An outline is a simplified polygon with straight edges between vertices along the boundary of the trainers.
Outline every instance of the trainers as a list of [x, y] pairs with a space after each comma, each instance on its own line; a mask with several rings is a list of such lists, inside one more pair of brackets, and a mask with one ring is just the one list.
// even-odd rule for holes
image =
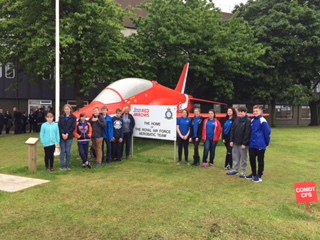
[[67, 165], [66, 170], [70, 171], [72, 169], [68, 166]]
[[46, 168], [46, 171], [50, 171], [50, 168]]
[[50, 168], [51, 173], [52, 172], [55, 172], [55, 169], [54, 168]]
[[256, 183], [261, 182], [262, 182], [262, 178], [260, 178], [257, 174], [252, 180], [254, 182], [258, 182]]
[[101, 167], [101, 165], [102, 164], [98, 163], [97, 162], [96, 167]]
[[231, 167], [228, 165], [223, 169], [227, 170], [231, 170]]
[[252, 180], [255, 176], [252, 174], [248, 175], [246, 177], [247, 180]]
[[59, 169], [63, 171], [67, 170], [66, 167], [62, 167]]
[[203, 163], [202, 167], [205, 168], [207, 167], [207, 163]]
[[243, 173], [240, 173], [239, 177], [242, 178], [246, 178], [246, 174], [242, 172]]
[[230, 176], [238, 175], [238, 172], [234, 170], [234, 171], [227, 172], [226, 174]]
[[179, 161], [178, 160], [177, 165], [181, 165], [181, 161]]
[[86, 164], [83, 163], [82, 166], [84, 168], [86, 168]]
[[213, 168], [214, 166], [214, 164], [212, 163], [210, 163], [210, 168]]
[[86, 165], [87, 168], [92, 169], [92, 167], [90, 163], [88, 162]]
[[186, 165], [190, 165], [190, 162], [188, 161], [186, 161]]

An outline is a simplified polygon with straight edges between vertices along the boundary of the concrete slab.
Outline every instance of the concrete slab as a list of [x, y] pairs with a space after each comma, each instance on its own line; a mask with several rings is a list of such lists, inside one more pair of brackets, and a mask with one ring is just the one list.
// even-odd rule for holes
[[14, 192], [18, 191], [31, 187], [41, 184], [51, 182], [48, 180], [36, 179], [32, 178], [22, 177], [4, 174], [0, 174], [0, 190], [3, 191], [10, 192]]

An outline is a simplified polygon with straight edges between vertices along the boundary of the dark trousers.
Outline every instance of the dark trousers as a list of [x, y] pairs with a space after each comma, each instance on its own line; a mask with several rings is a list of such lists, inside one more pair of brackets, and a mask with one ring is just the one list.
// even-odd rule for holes
[[2, 135], [2, 131], [3, 127], [4, 124], [2, 124], [4, 123], [0, 124], [0, 135]]
[[51, 146], [44, 147], [45, 155], [44, 159], [46, 168], [53, 168], [54, 162], [54, 157], [55, 145], [51, 145]]
[[260, 178], [263, 174], [264, 168], [264, 158], [265, 150], [253, 148], [249, 148], [249, 154], [250, 162], [252, 173], [253, 176], [257, 175], [256, 162], [256, 157], [258, 161], [258, 174]]
[[21, 127], [20, 133], [26, 133], [26, 124], [22, 124]]
[[82, 144], [78, 142], [78, 148], [79, 154], [82, 160], [83, 164], [85, 164], [88, 160], [88, 154], [89, 144], [90, 143]]
[[128, 133], [123, 133], [123, 138], [122, 147], [122, 151], [121, 149], [122, 153], [121, 156], [123, 156], [124, 150], [124, 144], [125, 146], [125, 150], [126, 158], [128, 158], [130, 154], [131, 142], [132, 135], [129, 131]]
[[225, 167], [227, 167], [229, 165], [231, 169], [232, 167], [233, 162], [232, 157], [232, 147], [230, 145], [230, 141], [228, 140], [224, 143], [227, 151], [226, 154], [225, 163]]
[[29, 132], [30, 134], [33, 130], [33, 123], [31, 121], [29, 124]]
[[[105, 158], [107, 162], [110, 162], [111, 160], [111, 141], [105, 138], [104, 138], [102, 147], [103, 157], [103, 159], [105, 154]], [[105, 147], [106, 145], [106, 155], [104, 149]]]
[[179, 137], [178, 138], [178, 161], [181, 162], [182, 160], [182, 149], [184, 149], [184, 151], [185, 161], [188, 162], [188, 155], [189, 151], [188, 150], [189, 142], [188, 138], [187, 140], [184, 140]]
[[205, 142], [204, 146], [203, 161], [205, 163], [207, 163], [207, 160], [209, 152], [210, 152], [210, 163], [214, 163], [215, 154], [216, 144], [213, 140], [208, 140], [208, 138]]
[[7, 124], [6, 126], [5, 124], [6, 134], [9, 134], [10, 130], [11, 126], [10, 128]]
[[33, 132], [38, 132], [37, 127], [38, 129], [38, 125], [37, 122], [35, 122], [31, 125], [33, 125]]
[[112, 150], [111, 154], [112, 154], [111, 158], [114, 159], [121, 160], [122, 156], [121, 158], [121, 149], [122, 143], [119, 142], [120, 137], [115, 137], [113, 142], [112, 143]]
[[197, 142], [196, 139], [197, 138], [192, 138], [192, 141], [194, 145], [194, 157], [193, 155], [194, 161], [195, 163], [199, 163], [200, 161], [199, 149], [199, 145], [201, 140], [199, 137]]
[[14, 126], [15, 128], [14, 133], [17, 134], [19, 134], [21, 130], [21, 121], [16, 121], [14, 125], [16, 126]]

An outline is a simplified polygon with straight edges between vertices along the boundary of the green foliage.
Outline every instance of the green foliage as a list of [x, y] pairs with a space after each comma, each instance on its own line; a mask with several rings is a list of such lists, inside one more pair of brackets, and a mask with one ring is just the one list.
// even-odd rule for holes
[[[237, 14], [247, 20], [252, 28], [255, 36], [259, 42], [269, 49], [263, 59], [265, 63], [273, 67], [262, 72], [263, 81], [257, 80], [258, 84], [254, 86], [251, 90], [255, 91], [255, 88], [263, 94], [264, 98], [274, 101], [284, 101], [297, 102], [301, 103], [306, 100], [312, 100], [314, 89], [320, 81], [320, 1], [276, 0], [250, 0], [245, 4], [241, 4], [236, 10]], [[300, 99], [293, 100], [291, 95], [298, 87], [301, 94], [298, 94]], [[308, 92], [308, 99], [304, 94]]]
[[[109, 82], [123, 74], [127, 74], [125, 70], [120, 69], [123, 62], [130, 57], [124, 50], [125, 39], [122, 33], [125, 13], [113, 0], [96, 0], [90, 1], [82, 0], [76, 1], [60, 0], [60, 47], [61, 79], [63, 84], [71, 87], [80, 97], [88, 93], [90, 89], [95, 87], [98, 82]], [[32, 81], [40, 81], [44, 78], [50, 80], [51, 85], [54, 85], [55, 45], [55, 1], [47, 0], [0, 0], [0, 41], [5, 47], [0, 49], [0, 58], [2, 62], [16, 60], [20, 62], [20, 68], [27, 72]]]
[[[256, 43], [250, 28], [246, 22], [238, 18], [234, 18], [227, 22], [222, 19], [220, 10], [216, 9], [213, 3], [203, 0], [190, 0], [186, 1], [178, 0], [167, 0], [163, 1], [153, 1], [145, 3], [140, 8], [146, 9], [148, 13], [147, 17], [133, 20], [138, 28], [138, 34], [132, 37], [135, 44], [134, 47], [140, 59], [144, 59], [139, 63], [151, 73], [156, 73], [157, 78], [160, 82], [173, 87], [177, 79], [182, 67], [186, 62], [190, 62], [189, 83], [189, 93], [201, 86], [205, 89], [214, 87], [214, 92], [210, 92], [210, 97], [215, 99], [223, 97], [230, 99], [233, 95], [233, 83], [245, 76], [251, 79], [252, 75], [249, 69], [254, 66], [265, 66], [259, 59], [266, 52], [262, 45]], [[155, 76], [150, 74], [151, 77]]]

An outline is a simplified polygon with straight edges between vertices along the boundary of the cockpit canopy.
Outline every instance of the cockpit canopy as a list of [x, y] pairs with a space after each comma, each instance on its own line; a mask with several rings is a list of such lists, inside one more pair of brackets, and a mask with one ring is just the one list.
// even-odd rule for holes
[[123, 98], [122, 99], [126, 99], [130, 98], [147, 90], [152, 88], [153, 85], [152, 82], [144, 79], [136, 78], [126, 78], [114, 82], [107, 86], [93, 101], [98, 101], [103, 103], [104, 104], [108, 104], [121, 102], [121, 96]]

